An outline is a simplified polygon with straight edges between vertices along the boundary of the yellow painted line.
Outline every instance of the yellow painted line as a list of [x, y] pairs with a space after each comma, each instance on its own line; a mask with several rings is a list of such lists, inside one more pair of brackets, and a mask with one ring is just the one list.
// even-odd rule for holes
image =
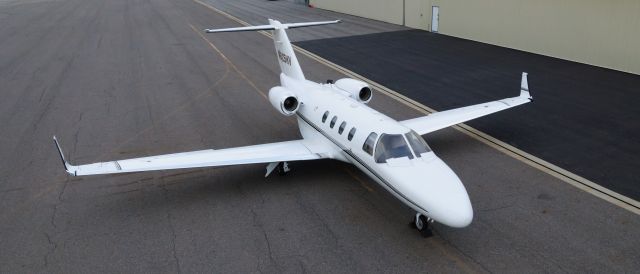
[[[640, 202], [601, 186], [587, 179], [539, 158], [513, 146], [501, 141], [465, 124], [459, 124], [453, 128], [500, 151], [537, 169], [563, 181], [595, 196], [634, 213], [640, 215]], [[437, 111], [405, 96], [387, 87], [321, 57], [296, 45], [293, 45], [294, 50], [349, 77], [366, 82], [377, 90], [395, 100], [421, 113], [428, 115]], [[251, 26], [250, 24], [238, 18], [199, 0], [192, 0], [244, 26]], [[265, 31], [258, 32], [272, 39], [272, 34]]]
[[203, 40], [207, 42], [210, 47], [214, 50], [223, 58], [226, 63], [230, 65], [235, 72], [242, 78], [257, 92], [263, 97], [268, 100], [268, 96], [256, 86], [254, 82], [249, 79], [243, 72], [239, 70], [235, 64], [223, 54], [221, 50], [216, 46], [202, 34], [202, 31], [198, 30], [191, 24], [189, 24], [193, 31], [197, 33]]
[[360, 185], [368, 191], [371, 192], [375, 192], [373, 188], [371, 187], [363, 180], [350, 170], [349, 169], [345, 167], [344, 169], [346, 172], [347, 173], [357, 181], [361, 184]]
[[[217, 46], [202, 34], [202, 31], [197, 30], [190, 22], [189, 25], [194, 32], [201, 38], [214, 50], [224, 59], [225, 63], [229, 66], [243, 79], [260, 95], [266, 100], [269, 101], [268, 96], [265, 92], [259, 89], [256, 84], [231, 61]], [[291, 124], [296, 125], [296, 121], [293, 119], [286, 119], [284, 120]]]
[[[202, 34], [202, 32], [198, 30], [191, 24], [189, 24], [193, 31], [197, 33], [205, 42], [223, 58], [228, 65], [232, 67], [234, 71], [235, 71], [244, 79], [263, 97], [268, 101], [267, 95], [263, 92], [242, 72], [236, 67], [234, 63], [223, 54], [221, 50]], [[345, 168], [348, 174], [353, 177], [356, 181], [360, 182], [361, 186], [370, 192], [374, 192], [374, 190], [370, 187], [361, 179], [347, 169]], [[295, 124], [294, 120], [288, 119], [287, 121], [291, 122], [291, 123]], [[193, 0], [196, 1], [198, 0]]]
[[459, 258], [466, 258], [466, 256], [459, 251], [454, 248], [450, 243], [444, 240], [440, 237], [434, 237], [428, 242], [433, 246], [434, 246], [444, 255], [452, 261], [457, 265], [460, 266], [461, 270], [465, 273], [479, 273], [479, 271], [472, 269], [469, 263]]

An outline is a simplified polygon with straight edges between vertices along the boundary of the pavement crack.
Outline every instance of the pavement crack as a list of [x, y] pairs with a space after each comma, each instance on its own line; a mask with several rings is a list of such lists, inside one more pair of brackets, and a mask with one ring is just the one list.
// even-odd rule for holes
[[50, 222], [53, 228], [57, 230], [57, 226], [55, 222], [55, 219], [57, 215], [58, 208], [63, 202], [63, 197], [67, 187], [68, 186], [69, 178], [67, 177], [63, 184], [62, 188], [58, 195], [56, 203], [53, 206], [53, 212], [51, 216]]
[[12, 188], [3, 190], [0, 190], [0, 193], [7, 193], [16, 191], [20, 191], [26, 189], [25, 187], [20, 187], [16, 188]]
[[[176, 244], [176, 239], [177, 237], [175, 229], [173, 223], [173, 219], [169, 209], [167, 209], [166, 216], [167, 221], [171, 235], [171, 248], [172, 256], [174, 260], [177, 273], [181, 273], [181, 266], [180, 261], [177, 255]], [[168, 192], [169, 192], [164, 185], [163, 185], [158, 186], [162, 189], [163, 193], [163, 195], [166, 201], [169, 201]]]
[[487, 212], [496, 211], [513, 207], [515, 206], [515, 202], [514, 204], [512, 204], [501, 206], [491, 208], [483, 209], [478, 209], [479, 212]]
[[47, 240], [50, 247], [48, 251], [44, 256], [43, 261], [44, 259], [44, 266], [47, 267], [49, 263], [49, 256], [53, 254], [56, 250], [57, 248], [57, 244], [52, 240], [50, 235], [46, 232], [42, 233], [44, 234]]
[[[270, 241], [265, 229], [263, 225], [259, 222], [258, 218], [258, 214], [252, 209], [250, 209], [252, 216], [253, 225], [254, 227], [258, 227], [261, 231], [266, 244], [269, 259], [271, 264], [276, 268], [277, 272], [281, 272], [279, 265], [275, 259], [273, 255], [273, 251], [272, 250]], [[260, 268], [260, 262], [258, 266], [258, 271], [262, 273], [262, 271]]]
[[339, 238], [336, 234], [331, 228], [330, 226], [322, 216], [311, 206], [304, 204], [301, 199], [297, 197], [295, 201], [300, 207], [302, 209], [307, 212], [309, 216], [311, 216], [316, 220], [320, 222], [322, 227], [326, 231], [327, 231], [329, 235], [333, 241], [334, 246], [339, 247]]
[[[50, 223], [55, 233], [58, 228], [55, 221], [57, 216], [58, 211], [58, 207], [64, 202], [63, 198], [67, 188], [69, 181], [69, 177], [67, 176], [62, 186], [62, 188], [58, 194], [57, 199], [53, 205], [52, 212], [50, 220]], [[46, 253], [43, 259], [44, 261], [44, 267], [48, 266], [49, 262], [49, 256], [53, 254], [56, 250], [58, 245], [51, 237], [48, 232], [43, 232], [49, 244], [52, 248]], [[74, 148], [75, 151], [75, 145]]]
[[488, 273], [494, 273], [491, 271], [485, 266], [474, 258], [469, 255], [452, 243], [446, 238], [445, 238], [443, 234], [439, 233], [438, 232], [435, 228], [436, 227], [432, 227], [432, 231], [443, 241], [465, 257], [467, 258], [480, 267], [480, 268]]

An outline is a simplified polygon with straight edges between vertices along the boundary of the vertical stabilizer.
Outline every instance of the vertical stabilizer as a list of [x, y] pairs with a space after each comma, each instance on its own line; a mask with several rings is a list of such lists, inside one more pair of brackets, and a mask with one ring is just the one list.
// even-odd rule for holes
[[305, 78], [298, 61], [290, 41], [285, 31], [287, 27], [276, 20], [269, 19], [270, 25], [274, 26], [273, 35], [274, 43], [277, 57], [282, 73], [294, 79], [304, 80]]

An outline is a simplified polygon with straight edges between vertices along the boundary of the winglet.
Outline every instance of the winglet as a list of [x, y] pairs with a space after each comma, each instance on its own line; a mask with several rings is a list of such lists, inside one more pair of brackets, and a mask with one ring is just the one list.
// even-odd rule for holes
[[529, 92], [528, 81], [528, 74], [527, 72], [523, 72], [522, 74], [521, 83], [521, 90], [520, 97], [524, 97], [529, 99], [531, 100], [533, 99]]
[[75, 167], [69, 164], [66, 160], [63, 153], [58, 141], [55, 135], [54, 134], [53, 139], [59, 153], [59, 155], [61, 159], [66, 172], [70, 174], [71, 175], [76, 176], [76, 172]]

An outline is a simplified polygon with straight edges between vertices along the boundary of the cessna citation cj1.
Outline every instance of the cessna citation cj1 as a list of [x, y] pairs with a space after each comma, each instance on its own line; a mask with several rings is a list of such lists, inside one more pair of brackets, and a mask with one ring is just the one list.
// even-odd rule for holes
[[414, 218], [415, 225], [425, 236], [429, 234], [428, 224], [436, 221], [451, 227], [465, 227], [471, 223], [473, 216], [472, 206], [465, 188], [455, 173], [440, 159], [435, 155], [421, 136], [428, 133], [489, 114], [530, 102], [532, 98], [528, 91], [526, 73], [522, 74], [520, 96], [446, 111], [403, 121], [397, 121], [365, 105], [372, 99], [372, 89], [363, 81], [346, 78], [324, 84], [306, 81], [285, 29], [339, 23], [334, 21], [283, 24], [270, 18], [268, 25], [220, 29], [206, 29], [207, 33], [267, 30], [272, 30], [277, 59], [281, 70], [280, 85], [269, 89], [269, 102], [283, 115], [296, 117], [302, 139], [282, 142], [216, 150], [212, 149], [73, 166], [67, 162], [55, 136], [54, 140], [67, 172], [74, 176], [133, 172], [245, 164], [268, 163], [265, 177], [275, 170], [283, 174], [289, 170], [288, 161], [324, 159], [333, 159], [353, 164], [408, 206], [417, 212]]

